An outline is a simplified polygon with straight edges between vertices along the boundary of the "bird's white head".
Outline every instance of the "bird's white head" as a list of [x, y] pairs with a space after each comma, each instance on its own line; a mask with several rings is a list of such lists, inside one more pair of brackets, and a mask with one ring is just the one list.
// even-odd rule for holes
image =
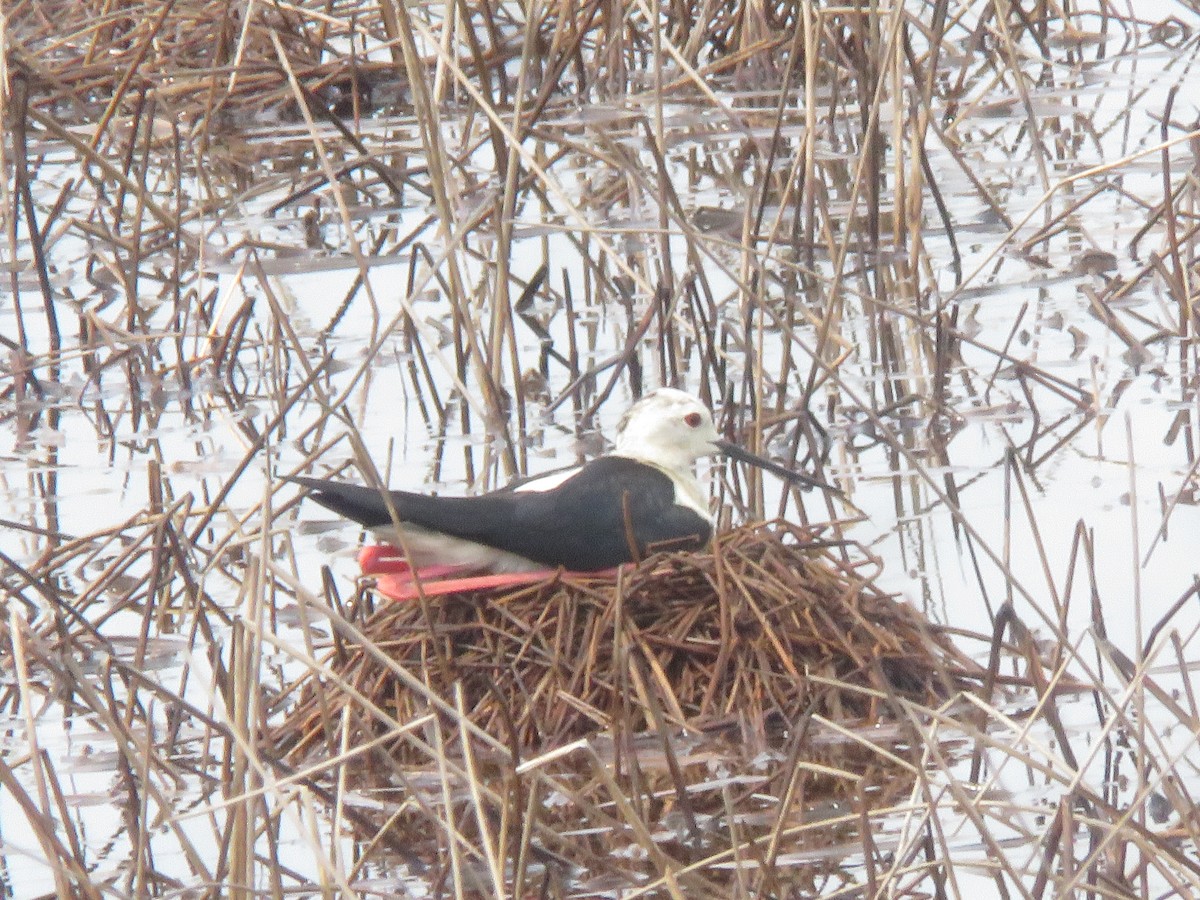
[[687, 470], [696, 459], [720, 452], [719, 436], [710, 411], [698, 398], [685, 392], [670, 388], [662, 388], [645, 396], [631, 407], [622, 418], [616, 434], [614, 454], [654, 464], [673, 471]]
[[695, 493], [700, 491], [690, 467], [697, 458], [718, 453], [773, 473], [791, 483], [818, 488], [845, 499], [841, 491], [817, 479], [750, 452], [736, 444], [719, 436], [710, 411], [698, 398], [680, 390], [663, 388], [646, 395], [629, 409], [619, 424], [613, 454], [660, 466], [672, 474], [676, 483]]

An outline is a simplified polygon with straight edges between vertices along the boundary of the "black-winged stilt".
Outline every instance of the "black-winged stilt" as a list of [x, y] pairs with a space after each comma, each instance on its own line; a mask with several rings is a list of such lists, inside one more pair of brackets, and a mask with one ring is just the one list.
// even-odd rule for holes
[[664, 387], [635, 402], [620, 421], [613, 451], [580, 467], [550, 473], [478, 497], [433, 496], [403, 491], [382, 492], [366, 486], [298, 476], [290, 479], [310, 489], [315, 502], [368, 528], [380, 539], [406, 551], [414, 567], [441, 566], [497, 573], [520, 572], [560, 567], [581, 572], [605, 570], [640, 559], [660, 549], [702, 549], [712, 534], [713, 520], [692, 464], [699, 458], [719, 453], [765, 468], [790, 479], [831, 490], [826, 485], [757, 456], [719, 437], [710, 412], [698, 398], [679, 390]]

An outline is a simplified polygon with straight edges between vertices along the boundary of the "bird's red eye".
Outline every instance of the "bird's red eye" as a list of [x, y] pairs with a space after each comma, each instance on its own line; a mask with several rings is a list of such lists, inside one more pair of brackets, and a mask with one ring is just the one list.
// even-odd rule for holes
[[685, 424], [692, 428], [696, 428], [700, 426], [702, 422], [702, 417], [700, 413], [694, 412], [686, 415], [684, 419]]

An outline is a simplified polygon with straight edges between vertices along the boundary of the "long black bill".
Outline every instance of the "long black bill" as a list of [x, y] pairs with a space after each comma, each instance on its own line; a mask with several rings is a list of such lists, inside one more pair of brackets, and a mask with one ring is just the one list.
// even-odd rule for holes
[[713, 442], [725, 455], [733, 459], [752, 465], [770, 472], [788, 481], [823, 490], [844, 499], [842, 491], [803, 473], [795, 471], [773, 461], [750, 452], [735, 443], [722, 439]]

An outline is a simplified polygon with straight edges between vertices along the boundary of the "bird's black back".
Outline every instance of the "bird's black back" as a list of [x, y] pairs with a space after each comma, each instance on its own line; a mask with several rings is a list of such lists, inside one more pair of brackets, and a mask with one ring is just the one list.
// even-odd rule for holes
[[[579, 572], [605, 569], [643, 557], [660, 549], [697, 549], [705, 545], [711, 535], [711, 523], [691, 508], [675, 505], [675, 483], [659, 469], [628, 458], [612, 456], [598, 458], [554, 488], [546, 491], [517, 491], [506, 489], [475, 497], [436, 497], [394, 490], [389, 495], [401, 522], [504, 550], [550, 567], [562, 566]], [[312, 498], [322, 505], [369, 528], [386, 527], [393, 522], [381, 493], [369, 487], [299, 477], [292, 479], [312, 489]]]

